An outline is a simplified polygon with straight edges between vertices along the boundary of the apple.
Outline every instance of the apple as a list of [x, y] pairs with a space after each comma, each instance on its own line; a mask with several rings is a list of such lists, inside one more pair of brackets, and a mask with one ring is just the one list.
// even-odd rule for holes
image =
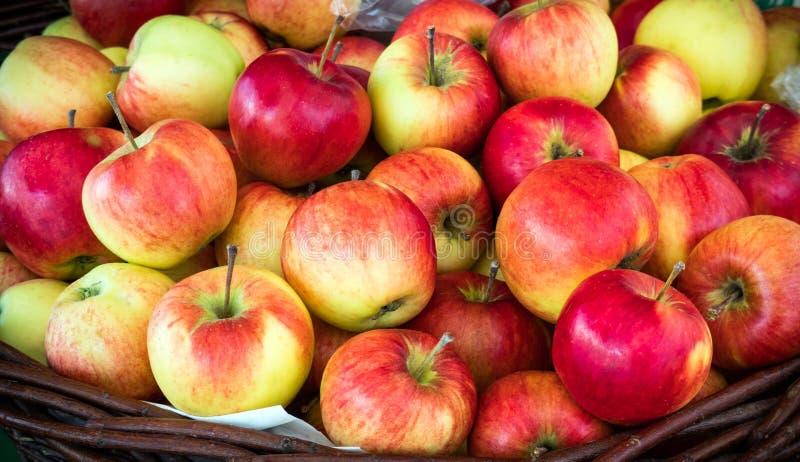
[[298, 293], [312, 314], [337, 327], [355, 332], [382, 327], [396, 327], [417, 315], [425, 306], [433, 294], [436, 277], [436, 251], [432, 231], [423, 213], [407, 196], [394, 187], [373, 181], [357, 180], [333, 185], [313, 194], [298, 207], [287, 224], [281, 248], [281, 262], [285, 278]]
[[67, 112], [71, 109], [76, 109], [76, 127], [86, 127], [105, 126], [113, 119], [113, 113], [104, 97], [105, 93], [114, 89], [119, 78], [109, 72], [112, 62], [95, 48], [73, 39], [50, 36], [33, 36], [20, 41], [0, 65], [0, 129], [11, 142], [18, 143], [35, 134], [45, 131], [68, 126]]
[[215, 248], [211, 243], [201, 248], [198, 252], [182, 262], [170, 268], [159, 270], [170, 278], [174, 281], [178, 282], [193, 274], [218, 266]]
[[609, 13], [617, 34], [619, 50], [621, 50], [633, 44], [635, 35], [639, 25], [646, 14], [656, 5], [663, 0], [624, 0]]
[[434, 146], [448, 149], [466, 157], [479, 150], [491, 125], [501, 112], [500, 91], [494, 76], [485, 59], [472, 45], [456, 37], [429, 29], [429, 33], [407, 35], [391, 43], [376, 61], [369, 79], [368, 91], [373, 110], [373, 132], [379, 144], [390, 155], [419, 147]]
[[251, 182], [238, 190], [234, 213], [227, 227], [215, 240], [216, 260], [220, 265], [227, 265], [226, 245], [237, 245], [239, 248], [237, 261], [241, 264], [267, 269], [283, 277], [281, 265], [281, 245], [289, 219], [305, 198], [285, 191], [273, 185], [263, 182]]
[[[280, 41], [284, 42], [288, 47], [303, 50], [311, 50], [324, 43], [333, 27], [337, 35], [344, 35], [346, 24], [336, 25], [336, 16], [340, 15], [352, 17], [356, 16], [362, 0], [342, 0], [334, 3], [329, 0], [308, 0], [300, 2], [293, 0], [247, 0], [246, 5], [248, 13], [253, 23]], [[337, 5], [341, 9], [334, 9]]]
[[579, 406], [600, 419], [619, 425], [638, 425], [660, 418], [685, 406], [700, 390], [709, 373], [712, 357], [712, 337], [707, 324], [691, 300], [670, 285], [682, 267], [680, 262], [666, 282], [637, 271], [625, 269], [604, 270], [587, 277], [571, 294], [555, 327], [552, 350], [555, 371]]
[[497, 210], [501, 208], [509, 195], [533, 169], [546, 162], [562, 158], [579, 157], [595, 158], [613, 165], [619, 165], [619, 150], [616, 136], [611, 125], [597, 110], [577, 100], [563, 97], [542, 97], [524, 101], [505, 110], [491, 127], [483, 147], [482, 170]]
[[671, 154], [685, 131], [702, 116], [703, 104], [698, 78], [687, 64], [675, 55], [665, 50], [643, 45], [632, 45], [621, 50], [619, 56], [617, 77], [612, 88], [597, 108], [613, 127], [619, 146], [651, 158]]
[[245, 0], [188, 0], [187, 2], [186, 11], [189, 15], [198, 13], [209, 12], [228, 12], [236, 14], [248, 21], [250, 21]]
[[[611, 4], [610, 0], [587, 0], [597, 5], [608, 14], [611, 8]], [[508, 0], [509, 6], [512, 10], [523, 5], [535, 2], [536, 0]]]
[[322, 188], [341, 182], [348, 181], [352, 178], [352, 172], [356, 170], [360, 172], [360, 176], [368, 176], [372, 169], [380, 162], [388, 157], [386, 153], [377, 142], [371, 132], [361, 147], [351, 160], [343, 167], [337, 171], [320, 179], [315, 181], [314, 184]]
[[475, 273], [463, 271], [456, 271], [438, 275], [433, 296], [423, 311], [405, 325], [406, 328], [424, 331], [439, 338], [447, 331], [455, 338], [451, 346], [469, 367], [479, 393], [483, 392], [493, 382], [504, 376], [520, 370], [543, 370], [551, 367], [550, 354], [551, 333], [548, 327], [516, 300], [503, 282]]
[[490, 385], [479, 397], [477, 415], [468, 441], [469, 453], [475, 457], [535, 459], [550, 450], [581, 445], [611, 435], [614, 428], [590, 414], [577, 405], [554, 371], [523, 370], [503, 376]]
[[[366, 36], [350, 35], [346, 35], [335, 39], [334, 46], [341, 44], [342, 48], [335, 61], [338, 64], [344, 64], [359, 67], [367, 71], [371, 71], [377, 58], [385, 50], [386, 45], [375, 39]], [[326, 45], [321, 45], [313, 51], [313, 54], [321, 55]]]
[[453, 151], [436, 147], [422, 147], [401, 152], [383, 160], [374, 167], [366, 179], [390, 185], [398, 189], [410, 198], [424, 214], [434, 235], [437, 258], [437, 273], [469, 269], [482, 254], [487, 242], [487, 238], [493, 227], [494, 218], [488, 189], [477, 170], [465, 159]]
[[724, 171], [708, 158], [693, 153], [676, 156], [662, 156], [631, 168], [628, 172], [647, 190], [658, 211], [658, 236], [653, 253], [641, 270], [660, 279], [667, 279], [676, 261], [685, 261], [696, 244], [709, 233], [730, 222], [751, 214], [750, 207], [741, 191]]
[[84, 29], [104, 46], [128, 46], [137, 29], [149, 20], [158, 16], [184, 13], [185, 5], [185, 0], [69, 0], [69, 5], [73, 15]]
[[0, 251], [0, 294], [8, 288], [18, 283], [28, 280], [39, 277], [19, 261], [19, 260], [14, 254], [4, 251]]
[[113, 46], [100, 49], [100, 52], [104, 55], [110, 60], [111, 60], [114, 66], [124, 66], [126, 62], [128, 53], [128, 48], [119, 46]]
[[248, 65], [259, 56], [269, 50], [268, 45], [257, 28], [245, 19], [235, 13], [215, 11], [208, 11], [195, 13], [189, 16], [212, 26], [220, 31], [234, 46], [239, 52], [246, 67]]
[[318, 56], [292, 49], [275, 49], [261, 56], [250, 64], [235, 85], [230, 101], [229, 118], [231, 134], [243, 165], [261, 179], [283, 188], [294, 188], [336, 172], [350, 161], [365, 141], [370, 130], [372, 112], [367, 94], [363, 87], [341, 67]]
[[767, 31], [761, 12], [753, 0], [737, 0], [722, 2], [715, 0], [664, 0], [653, 7], [642, 19], [634, 37], [634, 43], [652, 46], [670, 51], [687, 63], [698, 77], [703, 99], [714, 99], [724, 102], [747, 99], [755, 90], [765, 68], [767, 52]]
[[785, 7], [771, 8], [762, 12], [766, 27], [768, 44], [766, 68], [751, 99], [789, 104], [789, 102], [780, 94], [776, 90], [773, 84], [780, 75], [785, 76], [800, 65], [800, 8], [795, 7]]
[[57, 298], [68, 285], [66, 282], [54, 279], [36, 278], [17, 283], [3, 290], [0, 294], [0, 341], [4, 342], [44, 365], [47, 365], [44, 346], [45, 334], [54, 303]]
[[60, 375], [96, 386], [114, 395], [139, 399], [155, 399], [161, 395], [152, 373], [147, 351], [147, 334], [148, 322], [156, 304], [167, 292], [174, 283], [171, 279], [156, 270], [128, 263], [105, 263], [94, 268], [64, 289], [54, 302], [44, 341], [47, 364]]
[[702, 239], [693, 249], [686, 261], [687, 269], [678, 280], [677, 288], [691, 299], [706, 319], [710, 328], [714, 347], [714, 365], [723, 369], [750, 370], [777, 363], [800, 354], [800, 338], [796, 333], [796, 327], [800, 321], [794, 307], [798, 306], [798, 289], [800, 281], [800, 224], [783, 218], [771, 215], [755, 215], [736, 220], [719, 228]]
[[537, 97], [550, 96], [560, 96], [572, 98], [593, 107], [600, 103], [608, 92], [614, 80], [617, 63], [618, 48], [615, 30], [608, 14], [594, 3], [582, 0], [551, 1], [547, 0], [526, 4], [503, 15], [492, 30], [487, 42], [487, 58], [499, 81], [502, 88], [512, 101], [517, 102]]
[[451, 338], [445, 335], [437, 344], [436, 337], [424, 332], [404, 329], [377, 329], [357, 334], [339, 348], [331, 357], [323, 375], [320, 390], [320, 408], [324, 426], [331, 440], [339, 446], [357, 446], [370, 453], [413, 456], [453, 454], [467, 438], [475, 416], [477, 404], [477, 393], [468, 366], [446, 342]]
[[614, 267], [640, 269], [654, 251], [658, 233], [657, 210], [646, 190], [631, 176], [619, 168], [599, 160], [587, 158], [568, 158], [548, 162], [534, 169], [509, 196], [499, 214], [496, 227], [495, 240], [499, 263], [511, 293], [528, 309], [547, 322], [555, 323], [572, 291], [588, 276], [602, 270]]
[[698, 392], [690, 402], [691, 403], [701, 400], [718, 392], [727, 387], [728, 382], [724, 375], [720, 371], [720, 370], [712, 365], [709, 371], [709, 373], [703, 385]]
[[496, 279], [500, 281], [504, 281], [504, 277], [502, 275], [502, 271], [499, 267], [499, 263], [497, 263], [497, 254], [495, 246], [494, 236], [493, 234], [488, 237], [486, 248], [483, 254], [473, 266], [470, 271], [486, 276], [491, 276], [493, 270], [493, 266], [497, 265]]
[[103, 48], [103, 45], [93, 37], [84, 29], [73, 15], [67, 15], [56, 20], [50, 23], [42, 30], [41, 35], [48, 36], [56, 36], [74, 39], [80, 41], [97, 49]]
[[708, 113], [689, 128], [677, 146], [676, 154], [693, 153], [708, 157], [723, 169], [733, 180], [744, 194], [754, 214], [768, 214], [781, 216], [800, 223], [800, 151], [797, 147], [800, 142], [800, 114], [784, 106], [777, 104], [766, 105], [757, 101], [737, 101], [718, 108]]
[[21, 142], [11, 151], [0, 172], [0, 234], [8, 247], [23, 264], [41, 277], [68, 280], [74, 280], [82, 276], [93, 267], [104, 262], [119, 261], [118, 257], [101, 243], [90, 228], [82, 209], [81, 192], [86, 176], [105, 157], [125, 143], [125, 138], [121, 131], [100, 127], [90, 128], [64, 128], [42, 132]]
[[170, 118], [181, 118], [193, 120], [209, 128], [221, 128], [227, 125], [229, 99], [235, 82], [244, 68], [244, 62], [238, 50], [220, 30], [193, 18], [175, 15], [164, 15], [150, 20], [139, 28], [131, 41], [126, 63], [129, 68], [120, 78], [116, 93], [120, 108], [130, 126], [141, 132], [158, 121]]
[[82, 188], [82, 206], [88, 224], [101, 243], [125, 261], [159, 269], [171, 268], [192, 256], [224, 230], [233, 215], [236, 193], [236, 178], [231, 159], [226, 149], [212, 132], [198, 123], [184, 119], [165, 119], [151, 126], [136, 138], [121, 146], [97, 164], [88, 172]]
[[[147, 328], [147, 347], [154, 376], [165, 396], [174, 407], [190, 414], [202, 416], [221, 415], [277, 405], [286, 406], [298, 393], [308, 374], [314, 350], [314, 334], [309, 313], [298, 296], [284, 280], [270, 271], [246, 265], [234, 265], [235, 253], [229, 256], [230, 265], [207, 270], [193, 275], [174, 285], [157, 303]], [[231, 345], [236, 345], [235, 354], [231, 354]]]
[[459, 38], [471, 44], [485, 57], [486, 45], [490, 32], [499, 19], [497, 14], [486, 6], [474, 0], [426, 0], [417, 4], [402, 20], [392, 36], [392, 41], [395, 41], [401, 37], [413, 34], [424, 34], [429, 26], [434, 25], [437, 32], [449, 34]]
[[318, 396], [323, 374], [329, 360], [333, 353], [348, 340], [357, 334], [356, 333], [341, 329], [325, 322], [314, 316], [311, 316], [314, 334], [315, 345], [311, 367], [304, 387], [309, 391], [314, 393]]

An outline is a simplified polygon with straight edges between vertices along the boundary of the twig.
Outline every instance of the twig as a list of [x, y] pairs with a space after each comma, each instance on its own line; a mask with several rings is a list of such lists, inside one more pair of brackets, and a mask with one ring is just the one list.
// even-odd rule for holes
[[761, 417], [768, 413], [778, 402], [780, 398], [769, 398], [761, 400], [742, 404], [713, 416], [704, 419], [678, 432], [675, 436], [687, 436], [699, 433], [724, 429]]
[[796, 413], [786, 424], [776, 430], [771, 436], [764, 440], [744, 454], [738, 460], [744, 462], [764, 462], [773, 460], [773, 455], [786, 446], [796, 441], [800, 432], [800, 413]]
[[773, 409], [753, 431], [748, 441], [750, 446], [754, 446], [769, 436], [796, 412], [800, 409], [800, 378], [798, 378], [788, 389], [778, 405], [773, 408]]
[[707, 440], [668, 460], [670, 462], [693, 462], [706, 460], [722, 452], [738, 443], [742, 443], [753, 429], [758, 424], [758, 420], [754, 420], [740, 424], [725, 432], [717, 436]]
[[0, 359], [5, 360], [35, 368], [42, 370], [46, 370], [45, 366], [32, 358], [26, 355], [17, 349], [4, 342], [0, 341]]
[[30, 403], [42, 405], [48, 408], [56, 409], [83, 419], [94, 418], [108, 417], [109, 414], [95, 407], [74, 399], [63, 396], [53, 392], [17, 382], [0, 379], [0, 396], [4, 396], [9, 398], [20, 399]]

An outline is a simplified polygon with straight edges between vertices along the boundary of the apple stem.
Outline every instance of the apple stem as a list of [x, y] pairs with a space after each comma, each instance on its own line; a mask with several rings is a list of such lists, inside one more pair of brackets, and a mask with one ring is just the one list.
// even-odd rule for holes
[[438, 81], [435, 70], [435, 58], [434, 47], [435, 27], [431, 24], [427, 29], [428, 50], [429, 66], [429, 85], [434, 86], [438, 86]]
[[70, 109], [68, 112], [68, 127], [71, 128], [75, 128], [75, 123], [76, 109]]
[[709, 308], [706, 312], [705, 318], [709, 321], [715, 321], [724, 310], [736, 299], [741, 297], [741, 292], [733, 292], [721, 303], [715, 306]]
[[237, 253], [238, 253], [238, 245], [229, 244], [226, 246], [227, 254], [227, 270], [225, 286], [225, 292], [221, 318], [226, 319], [231, 316], [230, 309], [230, 294], [232, 282], [233, 270]]
[[470, 241], [472, 237], [470, 234], [463, 231], [460, 231], [460, 237], [466, 241]]
[[426, 371], [430, 370], [432, 364], [435, 359], [436, 355], [438, 355], [446, 345], [450, 343], [454, 340], [450, 333], [445, 332], [431, 351], [427, 355], [424, 359], [412, 372], [412, 376], [419, 382]]
[[530, 455], [531, 460], [536, 460], [550, 450], [546, 447], [544, 446], [536, 446], [531, 450]]
[[113, 66], [110, 70], [112, 74], [119, 74], [127, 72], [130, 70], [130, 66]]
[[362, 172], [358, 169], [352, 169], [350, 173], [351, 173], [351, 181], [355, 181], [359, 180], [361, 173]]
[[748, 138], [746, 144], [748, 146], [752, 145], [753, 140], [761, 122], [767, 111], [771, 109], [771, 105], [765, 102], [761, 107], [754, 120], [750, 127]]
[[499, 263], [496, 259], [490, 262], [489, 276], [489, 280], [487, 284], [483, 299], [483, 303], [489, 303], [491, 296], [492, 290], [496, 280], [499, 267]]
[[328, 37], [327, 41], [323, 50], [321, 54], [320, 59], [318, 66], [316, 70], [316, 77], [319, 78], [321, 77], [323, 67], [329, 53], [331, 45], [334, 39], [336, 32], [337, 28], [341, 25], [344, 20], [344, 15], [338, 15], [335, 20]]
[[112, 91], [106, 92], [106, 96], [122, 128], [126, 138], [127, 138], [134, 150], [138, 150], [138, 145], [137, 145], [133, 136], [127, 124]]
[[340, 41], [335, 44], [333, 51], [332, 51], [330, 60], [331, 62], [335, 63], [339, 56], [342, 50], [344, 45], [341, 41]]
[[685, 263], [682, 261], [678, 261], [674, 266], [669, 276], [665, 282], [663, 286], [657, 295], [655, 299], [656, 301], [661, 302], [666, 293], [667, 290], [671, 285], [675, 279], [685, 268]]

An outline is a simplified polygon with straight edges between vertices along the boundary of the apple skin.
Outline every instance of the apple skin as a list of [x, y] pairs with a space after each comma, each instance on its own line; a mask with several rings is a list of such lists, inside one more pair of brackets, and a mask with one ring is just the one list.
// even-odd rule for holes
[[581, 445], [612, 434], [614, 428], [591, 415], [577, 405], [554, 371], [522, 370], [499, 378], [479, 396], [477, 415], [468, 442], [470, 455], [475, 457], [536, 459], [537, 451], [551, 450]]
[[776, 7], [761, 12], [767, 28], [768, 47], [766, 68], [755, 92], [750, 98], [756, 100], [776, 102], [787, 104], [771, 85], [777, 76], [785, 70], [800, 63], [800, 8], [796, 7]]
[[257, 28], [245, 19], [234, 13], [215, 11], [208, 11], [195, 13], [189, 16], [214, 27], [220, 31], [234, 46], [239, 52], [243, 60], [245, 66], [249, 65], [252, 61], [265, 52], [269, 51], [269, 47]]
[[172, 268], [192, 256], [224, 230], [233, 215], [236, 195], [236, 178], [231, 159], [226, 149], [211, 131], [196, 122], [184, 119], [167, 119], [156, 123], [136, 138], [139, 149], [134, 150], [130, 143], [124, 144], [92, 168], [87, 175], [82, 188], [82, 206], [89, 226], [100, 241], [123, 260], [158, 269]]
[[542, 96], [562, 96], [572, 98], [594, 107], [602, 101], [613, 83], [617, 64], [618, 47], [615, 30], [607, 13], [595, 4], [582, 0], [532, 2], [510, 11], [501, 18], [492, 30], [487, 41], [487, 59], [495, 73], [504, 92], [515, 102]]
[[8, 288], [18, 283], [28, 280], [39, 277], [19, 261], [19, 260], [14, 254], [4, 251], [0, 251], [0, 294]]
[[469, 367], [479, 394], [493, 382], [501, 377], [520, 370], [542, 370], [551, 368], [550, 354], [551, 334], [547, 325], [518, 303], [503, 281], [495, 281], [489, 302], [482, 301], [490, 278], [472, 272], [456, 271], [439, 275], [433, 296], [422, 312], [406, 324], [406, 328], [424, 331], [438, 338], [448, 331], [453, 337], [452, 347]]
[[95, 48], [73, 39], [51, 36], [33, 36], [20, 41], [0, 66], [0, 129], [10, 141], [16, 144], [35, 134], [52, 129], [69, 127], [67, 114], [70, 109], [76, 109], [75, 127], [101, 127], [107, 125], [113, 117], [113, 112], [105, 97], [106, 93], [116, 87], [119, 77], [108, 71], [114, 64]]
[[284, 276], [301, 297], [312, 314], [337, 327], [355, 332], [382, 327], [396, 327], [417, 315], [425, 306], [433, 294], [436, 278], [436, 255], [434, 239], [428, 221], [416, 205], [404, 194], [395, 188], [378, 182], [358, 180], [333, 185], [315, 193], [298, 207], [287, 225], [281, 249], [281, 260]]
[[800, 151], [798, 147], [800, 140], [800, 114], [784, 106], [773, 103], [760, 122], [752, 140], [748, 141], [753, 123], [764, 103], [757, 101], [737, 101], [720, 107], [706, 114], [686, 131], [676, 149], [677, 154], [692, 153], [706, 156], [722, 168], [733, 180], [744, 194], [754, 214], [770, 214], [787, 218], [800, 223]]
[[156, 304], [174, 284], [170, 278], [153, 269], [127, 263], [107, 263], [96, 267], [64, 289], [54, 302], [44, 341], [47, 362], [53, 370], [66, 377], [94, 385], [116, 395], [138, 399], [156, 399], [161, 395], [152, 373], [147, 350], [147, 332], [149, 320]]
[[[268, 35], [276, 36], [278, 40], [285, 42], [288, 47], [301, 50], [311, 50], [324, 43], [335, 23], [336, 16], [332, 11], [332, 6], [330, 0], [307, 0], [300, 2], [293, 0], [246, 0], [247, 10], [252, 22], [257, 26], [266, 30]], [[338, 3], [349, 12], [358, 12], [362, 0], [346, 0]], [[341, 25], [336, 32], [337, 36], [344, 34], [345, 29]]]
[[184, 13], [185, 5], [185, 0], [106, 0], [102, 1], [90, 0], [70, 0], [69, 2], [72, 13], [84, 29], [106, 47], [111, 46], [128, 46], [136, 31], [147, 21], [158, 16]]
[[407, 35], [389, 44], [376, 61], [369, 78], [368, 92], [373, 111], [373, 132], [377, 141], [389, 155], [419, 147], [432, 146], [446, 148], [467, 158], [479, 150], [491, 125], [501, 112], [501, 96], [497, 82], [485, 59], [471, 44], [451, 35], [435, 32], [434, 37], [434, 65], [437, 78], [435, 85], [430, 81], [429, 50], [428, 40], [425, 34]]
[[633, 45], [621, 50], [619, 54], [618, 71], [614, 84], [597, 109], [608, 121], [614, 129], [620, 147], [633, 151], [651, 158], [671, 154], [685, 131], [702, 116], [703, 103], [700, 85], [697, 77], [689, 66], [675, 55], [665, 50], [643, 45]]
[[124, 66], [126, 62], [128, 53], [128, 47], [114, 46], [100, 49], [100, 52], [110, 60], [111, 60], [114, 66]]
[[50, 23], [42, 30], [41, 35], [48, 36], [55, 36], [69, 38], [80, 41], [97, 49], [103, 48], [103, 45], [86, 32], [74, 16], [69, 15], [60, 18]]
[[237, 181], [237, 189], [247, 184], [258, 180], [255, 174], [246, 169], [241, 160], [229, 130], [211, 129], [212, 133], [221, 141], [230, 155], [236, 175]]
[[314, 333], [315, 346], [313, 358], [309, 374], [303, 388], [308, 392], [318, 394], [322, 379], [323, 374], [328, 362], [335, 351], [348, 340], [357, 334], [356, 333], [344, 330], [331, 325], [314, 316], [311, 316]]
[[18, 144], [9, 155], [0, 172], [0, 234], [8, 247], [23, 264], [41, 277], [68, 280], [76, 280], [98, 264], [120, 260], [94, 234], [85, 217], [81, 201], [81, 193], [84, 181], [90, 171], [107, 156], [125, 143], [125, 137], [120, 131], [101, 127], [89, 128], [66, 128], [47, 131], [33, 136]]
[[261, 179], [283, 188], [291, 188], [303, 185], [337, 171], [351, 160], [364, 142], [370, 130], [372, 112], [367, 94], [363, 87], [338, 65], [327, 61], [323, 64], [320, 78], [315, 75], [321, 57], [292, 49], [276, 49], [264, 54], [248, 66], [235, 85], [230, 102], [229, 114], [230, 130], [242, 163]]
[[555, 323], [570, 293], [588, 276], [604, 269], [617, 267], [641, 269], [654, 250], [658, 233], [657, 210], [646, 190], [630, 175], [617, 167], [595, 159], [583, 158], [569, 158], [548, 162], [534, 169], [511, 194], [499, 214], [496, 227], [495, 240], [499, 263], [509, 289], [525, 307], [547, 322]]
[[192, 14], [207, 12], [228, 12], [236, 14], [248, 21], [250, 21], [245, 0], [188, 0], [187, 3], [186, 12], [191, 15]]
[[648, 161], [648, 158], [637, 153], [629, 150], [623, 149], [619, 149], [620, 163], [620, 167], [624, 170], [629, 171], [633, 167], [640, 164]]
[[737, 0], [722, 2], [715, 0], [664, 0], [653, 7], [642, 19], [634, 37], [634, 43], [647, 45], [668, 50], [686, 62], [697, 75], [704, 100], [714, 98], [724, 103], [748, 98], [754, 92], [765, 69], [767, 53], [767, 30], [760, 10], [753, 0]]
[[331, 357], [323, 375], [320, 391], [320, 404], [323, 424], [333, 442], [341, 446], [357, 446], [368, 452], [379, 454], [424, 455], [450, 454], [456, 451], [466, 439], [474, 420], [477, 404], [477, 393], [468, 367], [452, 348], [446, 346], [434, 357], [433, 362], [418, 380], [412, 372], [436, 346], [438, 340], [428, 333], [404, 329], [376, 329], [358, 334], [341, 346]]
[[708, 158], [693, 153], [676, 156], [662, 156], [632, 168], [628, 172], [645, 188], [652, 199], [658, 212], [658, 239], [653, 253], [641, 270], [663, 280], [667, 278], [676, 262], [685, 261], [694, 246], [709, 233], [730, 222], [751, 214], [750, 207], [741, 191], [724, 171]]
[[798, 306], [800, 289], [800, 225], [784, 218], [770, 215], [755, 215], [733, 221], [709, 234], [695, 246], [686, 261], [687, 269], [678, 277], [677, 288], [691, 299], [707, 320], [713, 338], [715, 367], [732, 370], [749, 370], [780, 362], [800, 354], [800, 340], [795, 329], [799, 322], [797, 310], [791, 308]]
[[598, 159], [619, 166], [619, 151], [617, 139], [612, 127], [604, 117], [595, 109], [574, 99], [562, 97], [542, 97], [523, 101], [504, 111], [491, 127], [483, 147], [482, 170], [493, 199], [495, 208], [499, 210], [509, 195], [533, 169], [546, 162], [557, 159], [578, 156], [577, 149], [582, 150], [585, 157]]
[[657, 295], [664, 285], [663, 281], [635, 270], [614, 269], [600, 271], [585, 279], [571, 294], [555, 328], [552, 351], [555, 370], [578, 405], [601, 420], [620, 425], [637, 425], [660, 418], [683, 407], [697, 394], [708, 376], [712, 358], [712, 337], [706, 322], [691, 300], [670, 286], [659, 301]]
[[218, 266], [216, 256], [214, 245], [206, 245], [195, 254], [177, 265], [167, 269], [159, 270], [174, 281], [178, 282], [193, 274]]
[[378, 163], [366, 178], [393, 186], [408, 196], [426, 217], [434, 235], [437, 257], [437, 273], [469, 269], [483, 253], [489, 235], [493, 229], [494, 219], [489, 191], [477, 170], [465, 159], [453, 151], [435, 147], [424, 147], [401, 152], [389, 157]]
[[44, 344], [45, 335], [49, 320], [55, 300], [67, 287], [69, 283], [53, 279], [37, 278], [24, 281], [2, 290], [0, 294], [0, 340], [19, 350], [43, 365], [47, 365]]
[[610, 17], [617, 33], [618, 43], [619, 49], [621, 50], [633, 44], [635, 35], [639, 25], [646, 14], [656, 5], [663, 0], [625, 0], [610, 12]]
[[[160, 299], [155, 307], [147, 329], [147, 347], [154, 376], [165, 396], [175, 408], [201, 416], [222, 415], [276, 405], [287, 406], [300, 389], [308, 374], [314, 349], [314, 338], [310, 316], [299, 297], [284, 280], [270, 271], [245, 265], [236, 265], [233, 270], [230, 297], [230, 315], [222, 313], [227, 267], [219, 267], [195, 274], [176, 284]], [[235, 354], [230, 353], [235, 344]]]
[[728, 382], [724, 375], [720, 371], [720, 370], [712, 365], [709, 371], [709, 374], [702, 387], [690, 402], [691, 403], [701, 400], [718, 392], [727, 387]]
[[[342, 43], [342, 49], [335, 62], [340, 65], [344, 64], [358, 67], [371, 72], [375, 62], [380, 54], [385, 50], [386, 45], [372, 38], [364, 36], [349, 35], [345, 35], [334, 40], [330, 47], [334, 47], [338, 43]], [[312, 52], [316, 55], [321, 55], [325, 47], [323, 43]]]

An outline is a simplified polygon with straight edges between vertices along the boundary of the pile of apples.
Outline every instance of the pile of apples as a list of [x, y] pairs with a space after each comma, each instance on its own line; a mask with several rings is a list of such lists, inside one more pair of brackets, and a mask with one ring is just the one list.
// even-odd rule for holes
[[416, 1], [389, 36], [350, 29], [378, 2], [311, 0], [71, 0], [72, 15], [21, 42], [0, 66], [0, 150], [5, 156], [0, 177], [0, 338], [67, 376], [136, 399], [163, 400], [193, 415], [219, 415], [275, 405], [296, 407], [319, 395], [313, 422], [338, 445], [360, 447], [368, 452], [413, 455], [464, 453], [477, 456], [524, 457], [591, 441], [624, 427], [653, 421], [726, 386], [726, 379], [798, 356], [800, 346], [800, 102], [791, 87], [800, 74], [800, 8], [784, 7], [761, 11], [752, 0], [501, 1], [443, 0]]

